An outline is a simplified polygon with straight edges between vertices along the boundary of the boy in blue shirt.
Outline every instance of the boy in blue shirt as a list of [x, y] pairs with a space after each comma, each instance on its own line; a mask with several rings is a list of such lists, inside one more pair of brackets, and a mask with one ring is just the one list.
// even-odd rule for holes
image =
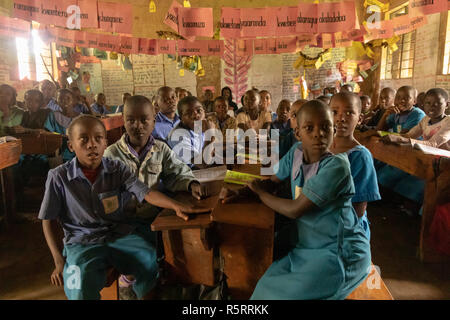
[[178, 99], [174, 89], [170, 87], [165, 86], [158, 89], [155, 101], [155, 105], [159, 110], [156, 116], [156, 121], [154, 130], [152, 136], [156, 139], [158, 139], [166, 142], [168, 135], [179, 122], [181, 118], [176, 114]]
[[112, 113], [108, 108], [106, 105], [106, 96], [102, 93], [98, 93], [95, 97], [95, 104], [94, 102], [91, 106], [91, 108], [94, 113], [94, 114], [98, 114], [104, 116], [104, 115]]
[[[133, 289], [139, 299], [149, 294], [156, 284], [158, 277], [155, 246], [151, 239], [149, 228], [132, 223], [130, 218], [123, 209], [124, 201], [131, 192], [140, 201], [144, 200], [156, 206], [173, 209], [179, 217], [188, 220], [186, 213], [204, 212], [205, 210], [187, 205], [171, 199], [157, 191], [151, 190], [136, 177], [123, 162], [102, 158], [107, 145], [105, 127], [99, 119], [89, 115], [82, 115], [73, 120], [68, 129], [68, 146], [77, 155], [73, 160], [49, 171], [46, 184], [46, 190], [38, 217], [43, 221], [44, 234], [55, 263], [55, 269], [50, 277], [54, 285], [63, 285], [68, 299], [100, 299], [99, 293], [106, 283], [108, 268], [113, 267], [122, 274], [131, 274], [137, 279]], [[55, 234], [56, 220], [62, 225], [64, 232], [64, 249], [60, 249], [60, 241]]]

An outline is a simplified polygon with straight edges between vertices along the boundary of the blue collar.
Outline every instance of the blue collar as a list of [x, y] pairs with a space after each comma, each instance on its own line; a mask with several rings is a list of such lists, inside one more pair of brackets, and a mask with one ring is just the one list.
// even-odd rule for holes
[[178, 121], [179, 120], [181, 119], [179, 117], [176, 113], [174, 119], [172, 120], [170, 119], [166, 116], [160, 112], [159, 111], [156, 117], [156, 118], [172, 124]]
[[[79, 177], [85, 179], [87, 179], [86, 178], [83, 173], [77, 157], [74, 157], [67, 165], [67, 176], [69, 180], [70, 181], [71, 181]], [[103, 172], [106, 173], [113, 173], [117, 171], [117, 167], [113, 165], [111, 165], [111, 161], [104, 157], [102, 157], [102, 159], [101, 168], [99, 174]]]

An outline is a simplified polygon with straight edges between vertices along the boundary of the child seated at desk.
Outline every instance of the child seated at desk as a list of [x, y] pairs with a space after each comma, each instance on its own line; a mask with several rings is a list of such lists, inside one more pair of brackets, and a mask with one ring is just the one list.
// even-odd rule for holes
[[386, 87], [381, 90], [379, 98], [379, 104], [374, 109], [369, 111], [365, 118], [363, 123], [358, 127], [360, 131], [365, 131], [376, 128], [379, 122], [383, 116], [386, 110], [394, 106], [394, 102], [396, 91], [390, 87]]
[[16, 99], [17, 95], [16, 90], [12, 87], [6, 84], [2, 84], [0, 87], [0, 136], [6, 135], [5, 128], [8, 127], [14, 127], [20, 125], [22, 121], [24, 110], [16, 106]]
[[214, 101], [213, 112], [214, 110], [215, 114], [208, 116], [208, 120], [214, 123], [215, 127], [221, 130], [224, 141], [226, 138], [226, 134], [227, 130], [236, 130], [237, 128], [236, 119], [228, 114], [228, 101], [223, 97], [217, 97]]
[[74, 118], [80, 115], [73, 110], [74, 106], [74, 101], [73, 94], [70, 90], [66, 89], [60, 89], [57, 93], [57, 104], [61, 107], [62, 111], [60, 112], [58, 111], [50, 113], [48, 117], [44, 126], [48, 130], [63, 135], [63, 143], [61, 149], [62, 158], [63, 162], [72, 160], [75, 155], [68, 147], [67, 143], [67, 139], [66, 130]]
[[178, 99], [174, 89], [170, 87], [165, 86], [158, 89], [155, 100], [156, 102], [155, 107], [159, 109], [159, 111], [156, 116], [155, 128], [152, 135], [155, 139], [158, 139], [166, 142], [169, 134], [175, 127], [179, 123], [180, 119], [179, 115], [176, 114], [177, 106]]
[[356, 126], [361, 117], [362, 101], [356, 94], [343, 92], [335, 94], [331, 99], [330, 107], [333, 114], [336, 131], [330, 151], [335, 154], [340, 153], [346, 153], [350, 163], [351, 173], [355, 187], [355, 194], [352, 199], [352, 204], [359, 219], [361, 225], [365, 231], [368, 239], [370, 240], [370, 231], [366, 208], [368, 202], [379, 200], [381, 199], [378, 186], [376, 172], [374, 166], [372, 155], [368, 149], [360, 144], [353, 136]]
[[[367, 277], [371, 263], [370, 245], [352, 205], [351, 200], [355, 193], [349, 162], [346, 154], [332, 155], [329, 150], [333, 137], [333, 117], [328, 106], [316, 99], [303, 105], [298, 112], [296, 133], [301, 139], [302, 143], [298, 143], [281, 159], [275, 175], [264, 181], [254, 180], [248, 186], [261, 200], [264, 204], [289, 218], [294, 219], [296, 227], [291, 235], [292, 248], [287, 255], [273, 263], [258, 282], [251, 299], [344, 299]], [[291, 186], [292, 200], [275, 197], [269, 189], [275, 190], [280, 182], [290, 178]], [[237, 194], [228, 190], [224, 203], [242, 194], [242, 189]]]
[[130, 93], [126, 92], [127, 93], [123, 93], [122, 97], [122, 101], [123, 101], [122, 105], [117, 106], [116, 111], [115, 109], [115, 113], [123, 113], [123, 111], [126, 100], [132, 96]]
[[241, 129], [245, 131], [249, 129], [254, 129], [258, 135], [260, 129], [265, 129], [269, 131], [272, 120], [272, 117], [270, 113], [264, 111], [259, 108], [261, 98], [259, 93], [254, 90], [248, 90], [245, 94], [243, 99], [244, 103], [243, 112], [237, 114], [236, 118], [237, 126]]
[[[397, 135], [388, 135], [382, 138], [384, 141], [398, 144], [410, 144], [412, 145], [416, 143], [447, 150], [450, 150], [450, 116], [445, 115], [445, 111], [447, 107], [448, 94], [446, 90], [439, 88], [434, 88], [427, 91], [424, 100], [424, 108], [426, 115], [418, 124], [406, 133], [399, 136]], [[418, 140], [416, 139], [423, 136], [423, 140]]]
[[272, 111], [271, 109], [272, 99], [270, 92], [266, 90], [261, 90], [259, 93], [261, 98], [260, 107], [261, 111], [263, 112], [270, 113], [271, 117], [271, 121], [274, 122], [277, 118], [277, 113]]
[[[205, 209], [196, 208], [171, 199], [157, 191], [152, 190], [138, 179], [122, 162], [102, 157], [107, 146], [106, 137], [106, 130], [101, 120], [89, 115], [83, 115], [76, 118], [68, 128], [69, 147], [77, 156], [69, 162], [49, 171], [44, 197], [38, 217], [43, 221], [44, 234], [55, 263], [55, 269], [51, 276], [52, 284], [63, 286], [68, 299], [100, 299], [99, 293], [106, 283], [108, 268], [113, 267], [123, 274], [133, 275], [136, 279], [133, 289], [139, 299], [147, 296], [157, 283], [158, 275], [155, 248], [149, 226], [133, 223], [124, 211], [124, 199], [128, 193], [133, 194], [140, 201], [145, 200], [153, 205], [174, 210], [178, 216], [187, 220], [187, 213], [205, 212]], [[64, 248], [62, 252], [54, 228], [58, 227], [57, 219], [64, 229]]]
[[291, 130], [283, 139], [280, 139], [279, 148], [279, 158], [281, 159], [290, 149], [294, 144], [298, 142], [299, 137], [296, 134], [295, 129], [297, 125], [296, 115], [301, 107], [308, 101], [304, 99], [300, 99], [295, 101], [292, 105], [290, 109], [289, 122]]
[[292, 130], [291, 126], [290, 125], [290, 113], [291, 103], [289, 100], [285, 99], [281, 100], [277, 108], [277, 115], [276, 120], [271, 123], [271, 130], [274, 129], [280, 130], [279, 131], [280, 140], [287, 136]]
[[[210, 129], [215, 129], [215, 125], [209, 120], [205, 120], [205, 113], [201, 102], [195, 96], [188, 96], [179, 101], [177, 108], [181, 120], [177, 126], [170, 132], [167, 139], [168, 144], [178, 157], [191, 168], [198, 169], [207, 167], [207, 165], [203, 163], [203, 151], [210, 143], [214, 142], [214, 135], [210, 141], [205, 142], [204, 132]], [[195, 122], [200, 125], [201, 132], [195, 132]], [[198, 158], [202, 162], [198, 161], [194, 161]]]
[[94, 112], [92, 113], [99, 115], [104, 116], [107, 114], [109, 114], [114, 113], [108, 109], [110, 108], [106, 105], [106, 96], [102, 93], [98, 93], [95, 97], [95, 101], [91, 106], [91, 110]]

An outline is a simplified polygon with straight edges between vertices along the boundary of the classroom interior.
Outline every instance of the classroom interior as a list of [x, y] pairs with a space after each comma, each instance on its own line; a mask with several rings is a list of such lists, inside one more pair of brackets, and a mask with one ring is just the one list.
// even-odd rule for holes
[[[197, 97], [206, 114], [213, 114], [216, 98], [223, 95], [223, 88], [229, 87], [236, 110], [227, 102], [227, 118], [237, 118], [237, 107], [247, 113], [244, 97], [249, 90], [261, 98], [266, 90], [272, 99], [267, 111], [275, 119], [280, 101], [287, 100], [292, 111], [294, 101], [324, 98], [327, 104], [346, 85], [359, 98], [363, 96], [370, 100], [366, 121], [380, 109], [382, 88], [413, 87], [414, 108], [424, 110], [424, 100], [417, 99], [420, 93], [427, 98], [431, 88], [442, 88], [447, 93], [443, 117], [450, 117], [450, 18], [448, 1], [434, 1], [436, 7], [420, 9], [411, 6], [418, 1], [357, 0], [346, 2], [355, 20], [350, 31], [332, 27], [325, 32], [298, 32], [300, 7], [345, 2], [326, 0], [239, 0], [208, 1], [202, 0], [109, 0], [109, 10], [125, 21], [122, 25], [113, 27], [113, 22], [100, 22], [101, 1], [65, 1], [85, 5], [82, 9], [81, 27], [69, 28], [65, 18], [46, 18], [22, 9], [21, 5], [55, 5], [56, 1], [36, 0], [0, 0], [0, 64], [0, 84], [13, 87], [17, 95], [14, 107], [26, 111], [25, 92], [39, 89], [45, 97], [42, 83], [50, 83], [59, 90], [68, 88], [80, 105], [102, 122], [107, 132], [108, 145], [118, 142], [126, 133], [124, 115], [125, 94], [145, 96], [156, 107], [162, 87], [170, 87], [178, 95]], [[397, 144], [386, 142], [385, 130], [359, 122], [353, 136], [370, 151], [376, 164], [382, 162], [421, 181], [422, 195], [418, 202], [379, 184], [380, 200], [367, 202], [367, 216], [370, 222], [370, 248], [372, 267], [369, 276], [346, 299], [366, 300], [450, 300], [450, 148], [450, 135], [442, 146], [423, 148], [412, 143]], [[223, 284], [219, 274], [225, 274], [231, 299], [248, 300], [259, 280], [272, 263], [278, 213], [253, 196], [234, 204], [222, 204], [220, 198], [225, 186], [233, 190], [247, 183], [245, 174], [261, 176], [262, 159], [245, 158], [244, 164], [219, 165], [192, 172], [195, 178], [205, 182], [210, 193], [206, 199], [195, 201], [185, 192], [170, 195], [181, 201], [211, 207], [213, 211], [184, 221], [167, 209], [160, 211], [147, 227], [159, 235], [159, 245], [165, 253], [160, 264], [168, 283], [159, 284], [155, 299], [218, 299], [199, 294], [200, 288], [216, 288]], [[0, 100], [0, 158], [1, 180], [0, 219], [0, 300], [67, 300], [64, 289], [51, 283], [50, 278], [55, 266], [38, 217], [46, 188], [47, 172], [36, 174], [16, 170], [27, 156], [44, 154], [51, 169], [65, 162], [63, 149], [68, 140], [64, 132], [28, 129], [21, 123], [12, 124], [3, 115], [8, 104]], [[250, 17], [266, 17], [273, 24], [272, 28], [232, 30], [231, 18], [243, 21], [243, 11]], [[119, 273], [111, 277], [100, 294], [103, 300], [134, 299], [122, 295], [119, 286]], [[186, 20], [206, 23], [209, 34], [180, 27], [182, 10], [186, 10]], [[294, 23], [289, 30], [279, 31], [281, 11], [288, 24], [292, 14]], [[380, 29], [369, 29], [371, 22], [381, 19]], [[188, 8], [211, 8], [190, 15]], [[17, 189], [17, 175], [28, 182]], [[171, 19], [174, 12], [178, 14], [178, 25]], [[201, 52], [191, 56], [185, 52]], [[53, 101], [58, 101], [55, 89]]]

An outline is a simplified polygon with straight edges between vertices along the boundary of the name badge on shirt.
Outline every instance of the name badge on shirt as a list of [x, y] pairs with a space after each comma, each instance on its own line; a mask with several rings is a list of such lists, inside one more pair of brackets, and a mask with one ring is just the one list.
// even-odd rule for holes
[[295, 199], [297, 199], [300, 195], [302, 192], [302, 188], [297, 186], [295, 186]]
[[119, 209], [119, 205], [118, 196], [116, 195], [114, 196], [102, 199], [102, 201], [104, 208], [105, 214], [110, 214], [118, 210]]
[[401, 125], [397, 125], [397, 133], [401, 133], [402, 129], [402, 126]]

